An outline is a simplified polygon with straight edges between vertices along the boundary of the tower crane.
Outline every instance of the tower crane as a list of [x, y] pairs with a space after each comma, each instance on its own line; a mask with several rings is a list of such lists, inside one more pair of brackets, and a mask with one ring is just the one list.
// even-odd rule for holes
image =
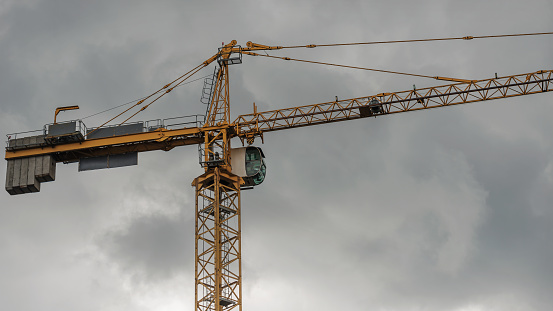
[[[296, 61], [384, 72], [388, 71], [272, 56], [267, 51], [325, 46], [448, 40], [470, 40], [480, 38], [523, 36], [553, 34], [552, 32], [527, 34], [354, 43], [325, 45], [283, 46], [268, 46], [249, 42], [243, 48], [234, 40], [218, 49], [217, 53], [190, 71], [166, 85], [102, 125], [88, 129], [81, 120], [58, 122], [58, 112], [78, 109], [78, 105], [56, 108], [54, 123], [46, 124], [42, 130], [8, 135], [5, 157], [7, 161], [6, 189], [11, 195], [39, 192], [41, 183], [55, 180], [56, 163], [79, 163], [79, 171], [135, 165], [140, 152], [162, 150], [168, 151], [178, 146], [199, 145], [200, 162], [205, 172], [192, 181], [195, 192], [195, 310], [242, 310], [241, 225], [241, 190], [250, 189], [262, 183], [266, 174], [265, 157], [261, 149], [252, 145], [258, 137], [263, 141], [265, 133], [275, 131], [363, 118], [378, 117], [398, 113], [548, 92], [553, 90], [553, 70], [542, 70], [521, 74], [477, 80], [468, 80], [438, 76], [434, 77], [412, 74], [407, 75], [426, 77], [451, 82], [445, 85], [397, 92], [383, 93], [356, 98], [336, 100], [323, 103], [259, 112], [254, 103], [254, 111], [231, 120], [229, 96], [229, 66], [242, 63], [242, 55], [278, 58], [288, 61]], [[196, 73], [215, 62], [217, 66], [212, 81], [204, 85], [203, 99], [209, 103], [205, 118], [198, 116], [183, 117], [175, 125], [170, 119], [129, 123], [128, 121]], [[133, 109], [137, 110], [130, 117], [116, 125], [107, 124]], [[243, 147], [231, 148], [231, 138], [240, 138]]]

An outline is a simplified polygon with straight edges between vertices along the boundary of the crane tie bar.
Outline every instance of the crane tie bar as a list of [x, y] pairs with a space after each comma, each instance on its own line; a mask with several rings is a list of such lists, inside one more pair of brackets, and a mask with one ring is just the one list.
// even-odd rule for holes
[[382, 44], [399, 43], [420, 42], [437, 41], [460, 40], [466, 40], [479, 39], [490, 38], [513, 37], [527, 36], [548, 35], [552, 35], [553, 32], [543, 32], [539, 33], [532, 33], [516, 34], [498, 35], [476, 36], [451, 37], [447, 38], [434, 38], [424, 39], [402, 40], [380, 41], [349, 43], [323, 44], [310, 44], [306, 45], [286, 46], [281, 47], [282, 49], [291, 48], [312, 48], [319, 47], [342, 46], [363, 45]]
[[417, 74], [400, 72], [385, 70], [369, 68], [353, 66], [344, 65], [322, 62], [313, 61], [298, 59], [287, 57], [283, 57], [268, 55], [260, 54], [252, 52], [243, 52], [244, 54], [254, 56], [261, 56], [292, 61], [302, 62], [316, 64], [331, 66], [346, 68], [355, 69], [387, 73], [403, 75], [435, 79], [436, 80], [440, 80], [456, 82], [468, 83], [472, 83], [477, 80], [470, 80], [454, 78], [443, 77], [437, 76], [432, 76]]

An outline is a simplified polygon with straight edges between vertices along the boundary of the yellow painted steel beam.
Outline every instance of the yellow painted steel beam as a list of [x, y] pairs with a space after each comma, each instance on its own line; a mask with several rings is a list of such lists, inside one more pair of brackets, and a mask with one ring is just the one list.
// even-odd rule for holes
[[[542, 70], [536, 72], [466, 83], [460, 83], [400, 92], [382, 93], [378, 95], [289, 108], [250, 114], [239, 116], [232, 124], [215, 124], [199, 128], [187, 128], [175, 130], [161, 129], [157, 131], [86, 140], [81, 142], [55, 145], [42, 145], [37, 147], [15, 150], [7, 148], [5, 158], [11, 159], [50, 154], [57, 154], [58, 161], [75, 161], [82, 157], [124, 153], [137, 151], [168, 150], [177, 146], [205, 143], [204, 138], [209, 136], [208, 140], [226, 140], [238, 136], [251, 143], [254, 136], [262, 136], [264, 132], [356, 119], [360, 118], [441, 107], [553, 91], [553, 70]], [[382, 111], [373, 113], [370, 107], [380, 107]], [[227, 91], [222, 91], [223, 98], [228, 98]], [[227, 137], [213, 134], [226, 132]], [[222, 100], [224, 108], [228, 109], [226, 101]], [[227, 119], [230, 112], [224, 110], [224, 114]]]
[[54, 124], [57, 124], [57, 115], [62, 111], [72, 110], [79, 109], [79, 106], [77, 105], [73, 105], [75, 106], [68, 106], [60, 107], [56, 108], [55, 113], [54, 120]]
[[[5, 159], [11, 159], [50, 154], [56, 153], [77, 152], [84, 152], [99, 148], [114, 147], [144, 143], [161, 143], [173, 140], [185, 140], [188, 138], [195, 138], [203, 136], [203, 132], [209, 128], [184, 128], [173, 130], [162, 129], [151, 132], [139, 133], [85, 140], [80, 142], [52, 145], [45, 144], [36, 147], [21, 149], [6, 150]], [[161, 147], [166, 145], [157, 144]]]
[[77, 162], [82, 158], [102, 156], [108, 155], [123, 154], [133, 152], [142, 152], [159, 150], [168, 151], [179, 146], [202, 144], [203, 138], [199, 137], [187, 137], [182, 139], [173, 139], [169, 141], [161, 142], [149, 141], [132, 144], [102, 147], [102, 148], [72, 151], [56, 154], [55, 157], [57, 162]]
[[241, 227], [241, 199], [240, 188], [241, 178], [223, 169], [213, 168], [194, 180], [192, 184], [196, 193], [195, 254], [195, 277], [196, 281], [195, 302], [195, 310], [207, 311], [242, 310]]
[[511, 97], [534, 94], [553, 91], [553, 70], [541, 70], [536, 72], [504, 77], [459, 83], [400, 92], [382, 93], [377, 95], [330, 102], [255, 113], [239, 116], [234, 122], [237, 136], [248, 139], [252, 135], [259, 136], [264, 132], [349, 120], [367, 117], [419, 110]]

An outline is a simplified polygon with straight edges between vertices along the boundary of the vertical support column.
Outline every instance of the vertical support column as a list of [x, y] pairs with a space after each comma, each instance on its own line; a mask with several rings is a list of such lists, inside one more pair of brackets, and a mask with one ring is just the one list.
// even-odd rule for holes
[[239, 177], [217, 167], [209, 170], [204, 174], [194, 180], [193, 185], [196, 191], [196, 209], [195, 280], [196, 289], [195, 296], [195, 310], [205, 311], [210, 310], [219, 311], [242, 310], [241, 289], [241, 250], [240, 177]]
[[209, 112], [206, 121], [206, 125], [214, 126], [220, 123], [229, 123], [230, 121], [229, 96], [228, 69], [228, 65], [223, 63], [220, 68], [215, 85], [211, 103], [210, 104]]
[[236, 44], [236, 40], [232, 40], [232, 41], [220, 49], [217, 55], [217, 60], [220, 66], [213, 90], [214, 92], [211, 97], [211, 101], [206, 120], [206, 126], [214, 126], [220, 124], [230, 124], [229, 82], [228, 81], [229, 77], [228, 68], [229, 64], [234, 64], [241, 63], [241, 57], [237, 62], [235, 57], [231, 59], [231, 55], [233, 54], [241, 56], [240, 49], [235, 49]]

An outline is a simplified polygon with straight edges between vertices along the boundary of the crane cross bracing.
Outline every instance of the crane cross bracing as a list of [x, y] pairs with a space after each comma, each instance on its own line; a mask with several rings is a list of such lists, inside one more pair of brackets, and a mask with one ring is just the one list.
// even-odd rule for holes
[[40, 155], [53, 154], [58, 162], [73, 162], [85, 157], [157, 150], [169, 150], [175, 147], [200, 143], [204, 141], [205, 134], [216, 129], [227, 129], [230, 137], [240, 137], [245, 138], [265, 132], [370, 117], [434, 108], [547, 92], [552, 90], [553, 70], [541, 70], [536, 72], [496, 78], [480, 80], [472, 83], [459, 83], [400, 92], [378, 94], [371, 96], [336, 101], [241, 115], [232, 123], [223, 125], [187, 127], [180, 129], [168, 129], [161, 127], [153, 131], [93, 139], [63, 144], [50, 144], [44, 141], [32, 144], [15, 145], [15, 139], [9, 139], [5, 157], [8, 160]]
[[239, 116], [235, 122], [238, 135], [246, 135], [251, 132], [265, 132], [291, 128], [312, 125], [383, 115], [448, 106], [525, 95], [534, 94], [551, 91], [551, 85], [553, 78], [553, 71], [540, 70], [536, 72], [498, 78], [480, 80], [468, 83], [460, 83], [392, 93], [384, 93], [372, 96], [342, 100], [312, 105], [288, 108]]

